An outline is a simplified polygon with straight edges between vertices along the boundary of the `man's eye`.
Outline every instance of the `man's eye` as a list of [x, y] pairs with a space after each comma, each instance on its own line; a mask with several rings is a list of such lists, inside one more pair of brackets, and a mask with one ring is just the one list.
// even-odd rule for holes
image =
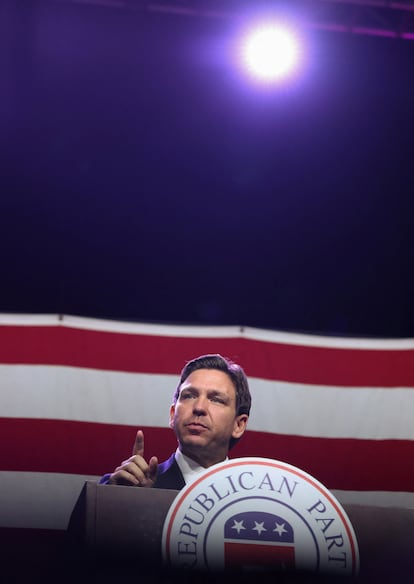
[[224, 400], [221, 398], [217, 396], [210, 397], [211, 401], [218, 403], [224, 403]]

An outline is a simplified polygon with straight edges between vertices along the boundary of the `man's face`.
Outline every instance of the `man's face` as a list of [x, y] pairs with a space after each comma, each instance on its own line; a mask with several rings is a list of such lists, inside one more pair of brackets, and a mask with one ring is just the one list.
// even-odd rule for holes
[[248, 417], [245, 413], [236, 417], [236, 392], [231, 378], [224, 372], [213, 369], [199, 369], [190, 374], [181, 385], [177, 402], [170, 407], [170, 426], [175, 431], [182, 452], [206, 467], [226, 459], [230, 438], [238, 438], [242, 436], [246, 427]]

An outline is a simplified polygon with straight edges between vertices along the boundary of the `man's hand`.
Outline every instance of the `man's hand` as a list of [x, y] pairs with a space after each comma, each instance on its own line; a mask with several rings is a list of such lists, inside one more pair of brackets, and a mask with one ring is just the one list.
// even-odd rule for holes
[[133, 449], [133, 455], [122, 463], [112, 474], [109, 479], [108, 484], [129, 485], [144, 487], [152, 487], [156, 479], [158, 464], [158, 458], [152, 457], [147, 464], [144, 458], [144, 435], [142, 431], [138, 429]]

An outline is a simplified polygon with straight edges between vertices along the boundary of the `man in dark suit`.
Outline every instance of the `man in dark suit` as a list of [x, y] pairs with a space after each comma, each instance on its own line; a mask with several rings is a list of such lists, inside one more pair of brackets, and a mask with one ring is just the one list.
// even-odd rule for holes
[[141, 430], [137, 432], [132, 456], [123, 462], [111, 473], [104, 475], [99, 483], [170, 489], [179, 490], [205, 469], [226, 459], [229, 451], [245, 432], [250, 411], [251, 397], [246, 376], [242, 368], [235, 363], [218, 355], [204, 355], [190, 361], [184, 368], [170, 408], [170, 417], [169, 424], [177, 436], [178, 448], [167, 460], [159, 464], [157, 458], [153, 457], [147, 462], [144, 456], [144, 436]]

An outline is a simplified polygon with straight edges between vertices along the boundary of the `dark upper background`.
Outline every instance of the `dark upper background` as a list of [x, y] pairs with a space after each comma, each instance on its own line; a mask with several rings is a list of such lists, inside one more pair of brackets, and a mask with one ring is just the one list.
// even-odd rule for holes
[[414, 42], [306, 30], [309, 53], [307, 68], [296, 82], [268, 92], [253, 86], [235, 70], [228, 55], [229, 41], [238, 32], [235, 21], [142, 13], [97, 6], [40, 1], [3, 3], [0, 122], [1, 172], [1, 269], [0, 312], [47, 312], [164, 323], [229, 324], [342, 335], [392, 337], [414, 336], [413, 242]]

